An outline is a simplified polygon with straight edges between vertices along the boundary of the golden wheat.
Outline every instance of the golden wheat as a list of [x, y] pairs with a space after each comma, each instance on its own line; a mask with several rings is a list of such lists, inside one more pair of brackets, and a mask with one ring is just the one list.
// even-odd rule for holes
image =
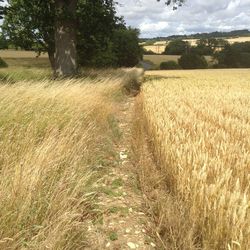
[[[144, 85], [142, 95], [143, 115], [146, 122], [147, 132], [153, 145], [153, 149], [162, 176], [168, 184], [168, 188], [177, 200], [184, 204], [188, 213], [186, 219], [191, 221], [189, 225], [195, 233], [194, 241], [197, 248], [207, 249], [250, 249], [250, 216], [249, 212], [250, 202], [250, 72], [246, 70], [209, 70], [206, 71], [151, 72], [150, 80]], [[166, 202], [164, 206], [170, 206]]]

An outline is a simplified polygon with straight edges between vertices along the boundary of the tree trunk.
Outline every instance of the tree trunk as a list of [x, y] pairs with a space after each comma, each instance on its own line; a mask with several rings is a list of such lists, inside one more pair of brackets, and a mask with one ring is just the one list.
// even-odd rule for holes
[[75, 18], [76, 14], [77, 0], [55, 0], [56, 8], [56, 12], [57, 16], [56, 19], [55, 42], [55, 77], [69, 77], [75, 75], [77, 72], [77, 64], [76, 41], [76, 25]]
[[53, 70], [53, 71], [55, 75], [55, 52], [51, 50], [48, 50], [48, 55], [52, 70]]

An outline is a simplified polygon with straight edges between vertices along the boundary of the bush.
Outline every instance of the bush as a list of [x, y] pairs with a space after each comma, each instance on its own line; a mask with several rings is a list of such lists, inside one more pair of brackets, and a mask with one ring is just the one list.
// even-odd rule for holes
[[8, 67], [8, 65], [0, 56], [0, 68], [4, 68]]
[[160, 65], [160, 69], [163, 70], [170, 70], [181, 69], [180, 65], [176, 62], [174, 61], [165, 61], [167, 62], [162, 62]]
[[246, 53], [241, 53], [239, 58], [241, 67], [246, 68], [250, 68], [250, 53], [248, 53], [244, 52]]
[[140, 93], [142, 83], [143, 83], [144, 74], [144, 70], [142, 69], [135, 68], [133, 69], [127, 69], [126, 71], [127, 73], [124, 79], [122, 84], [124, 89], [125, 89], [125, 92], [130, 95], [135, 96]]
[[215, 64], [211, 67], [214, 69], [224, 69], [228, 67], [224, 64], [217, 64], [219, 63]]
[[197, 54], [193, 53], [188, 53], [190, 54], [183, 54], [179, 60], [178, 61], [180, 66], [184, 69], [204, 69], [208, 67], [208, 64], [204, 56], [201, 56]]

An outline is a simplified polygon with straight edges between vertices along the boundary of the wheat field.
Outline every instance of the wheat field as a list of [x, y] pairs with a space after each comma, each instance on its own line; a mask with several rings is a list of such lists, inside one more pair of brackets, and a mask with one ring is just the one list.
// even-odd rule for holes
[[[158, 180], [162, 179], [165, 186], [163, 189], [170, 195], [172, 200], [176, 200], [177, 207], [183, 206], [178, 219], [183, 218], [175, 233], [173, 227], [169, 226], [169, 215], [165, 214], [171, 202], [162, 199], [162, 194], [158, 196], [156, 216], [159, 224], [163, 229], [160, 233], [167, 247], [172, 240], [171, 249], [250, 249], [250, 125], [250, 72], [246, 70], [197, 70], [199, 71], [157, 72], [149, 72], [148, 80], [144, 85], [140, 100], [142, 107], [142, 119], [157, 165], [144, 179], [152, 178], [153, 173], [159, 172]], [[170, 231], [169, 235], [164, 238], [166, 227]], [[186, 225], [181, 234], [180, 227]], [[177, 216], [172, 212], [173, 217]]]
[[0, 249], [81, 249], [88, 245], [88, 241], [86, 220], [91, 217], [94, 221], [94, 212], [96, 191], [93, 187], [103, 173], [99, 171], [105, 171], [115, 163], [112, 144], [116, 138], [112, 131], [116, 130], [113, 116], [115, 115], [117, 103], [120, 97], [120, 85], [125, 73], [114, 72], [103, 74], [96, 72], [97, 76], [86, 77], [82, 79], [53, 81], [47, 79], [41, 80], [22, 80], [12, 83], [1, 82], [0, 89], [0, 223]]

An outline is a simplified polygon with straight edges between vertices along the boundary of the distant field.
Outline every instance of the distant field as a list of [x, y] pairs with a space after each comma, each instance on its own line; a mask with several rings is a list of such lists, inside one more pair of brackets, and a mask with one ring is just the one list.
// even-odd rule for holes
[[147, 45], [142, 47], [144, 48], [144, 49], [148, 51], [152, 51], [157, 54], [160, 54], [165, 51], [166, 45]]
[[[33, 51], [27, 51], [11, 50], [0, 50], [0, 57], [5, 58], [36, 58], [37, 55], [38, 54]], [[40, 58], [48, 58], [47, 54], [42, 54], [41, 53]]]
[[26, 51], [6, 50], [0, 50], [0, 57], [4, 59], [8, 64], [11, 67], [22, 67], [29, 68], [33, 67], [38, 68], [45, 68], [50, 67], [49, 59], [48, 58], [47, 54], [41, 54], [38, 58], [36, 53], [32, 51]]
[[[231, 44], [233, 44], [239, 42], [248, 42], [250, 41], [250, 37], [238, 37], [234, 38], [224, 39], [226, 40]], [[183, 40], [188, 42], [193, 46], [195, 46], [197, 43], [198, 39], [185, 39], [187, 40]]]
[[142, 47], [144, 48], [144, 49], [148, 51], [153, 51], [155, 53], [160, 54], [165, 51], [166, 45], [147, 45]]
[[250, 37], [237, 37], [239, 38], [234, 38], [226, 39], [229, 43], [244, 42], [250, 42]]
[[50, 67], [50, 64], [48, 59], [46, 58], [42, 58], [38, 57], [40, 58], [4, 58], [4, 59], [8, 64], [11, 67], [17, 67], [34, 68], [45, 68]]
[[172, 60], [177, 62], [180, 57], [181, 56], [175, 55], [144, 55], [143, 59], [146, 60], [150, 61], [156, 65], [160, 65], [161, 62], [170, 61]]
[[[143, 46], [145, 50], [149, 51], [153, 51], [155, 53], [160, 54], [165, 51], [166, 46], [169, 41], [158, 41], [153, 44], [155, 45], [147, 45]], [[234, 38], [224, 39], [226, 40], [231, 44], [238, 42], [250, 42], [250, 37], [238, 37]], [[196, 46], [198, 39], [182, 39], [185, 41], [189, 42], [192, 46]]]
[[143, 58], [143, 60], [146, 60], [151, 62], [157, 66], [158, 66], [163, 62], [169, 61], [173, 61], [177, 62], [180, 57], [180, 56], [164, 55], [144, 55]]
[[[163, 62], [167, 61], [171, 61], [172, 60], [177, 62], [180, 57], [181, 56], [175, 55], [144, 55], [143, 59], [147, 61], [151, 61], [153, 63], [157, 66], [158, 66]], [[206, 56], [206, 58], [209, 64], [212, 60], [211, 56]]]

